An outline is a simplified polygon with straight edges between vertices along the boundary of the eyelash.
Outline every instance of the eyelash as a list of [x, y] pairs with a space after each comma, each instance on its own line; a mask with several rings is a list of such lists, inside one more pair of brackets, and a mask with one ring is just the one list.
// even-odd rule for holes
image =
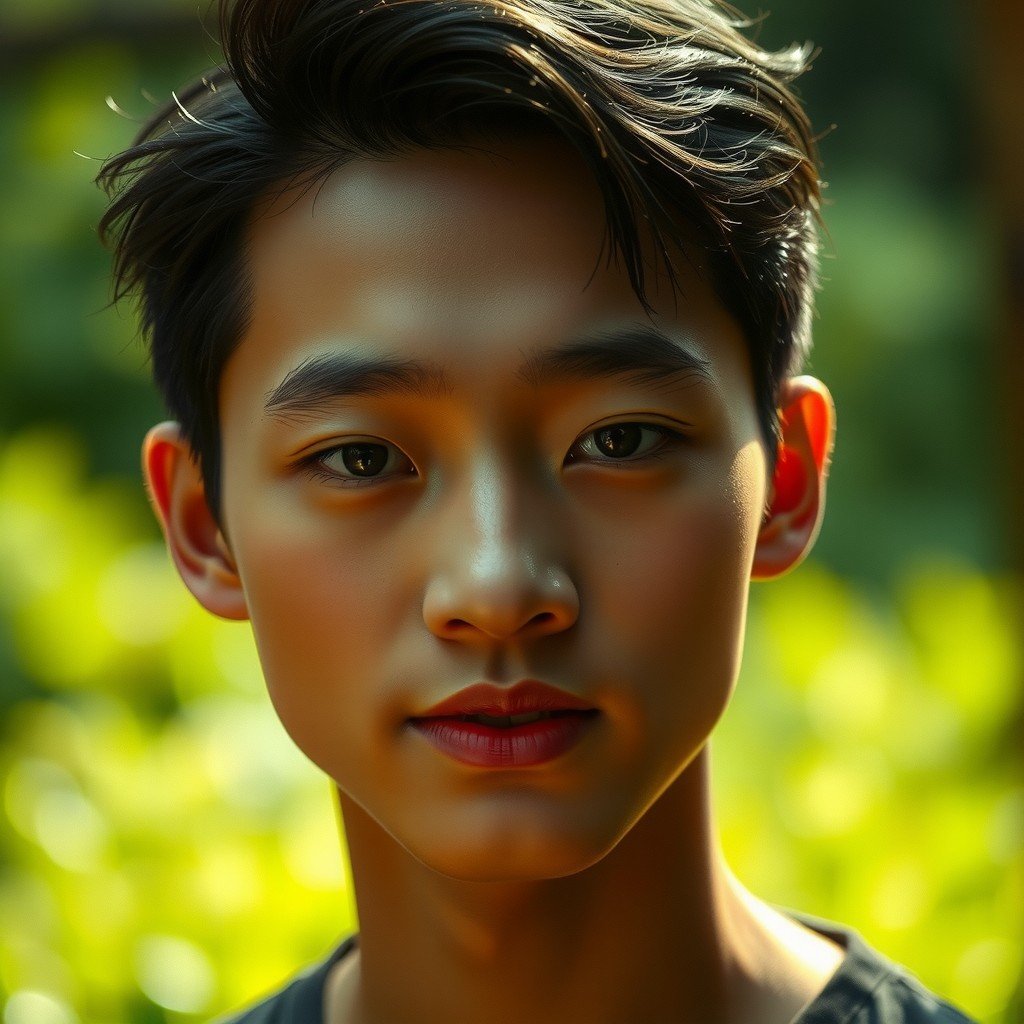
[[[664, 457], [672, 449], [685, 439], [686, 435], [665, 425], [636, 421], [623, 421], [604, 425], [589, 431], [574, 443], [566, 457], [566, 465], [582, 462], [571, 454], [586, 441], [603, 431], [617, 427], [634, 426], [658, 432], [663, 435], [662, 442], [655, 448], [638, 456], [629, 456], [618, 459], [610, 458], [593, 460], [600, 465], [615, 465], [653, 462]], [[399, 449], [387, 442], [373, 441], [352, 441], [315, 452], [300, 463], [311, 478], [344, 487], [357, 487], [372, 486], [391, 479], [396, 475], [412, 475], [407, 473], [380, 475], [368, 477], [345, 476], [325, 467], [326, 459], [348, 447], [360, 444], [381, 444], [385, 447]]]

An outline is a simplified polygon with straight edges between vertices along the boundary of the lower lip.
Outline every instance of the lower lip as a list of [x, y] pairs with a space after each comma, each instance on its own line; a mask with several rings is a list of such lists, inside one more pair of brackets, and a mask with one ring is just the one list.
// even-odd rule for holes
[[495, 727], [450, 717], [411, 720], [411, 724], [439, 751], [464, 764], [482, 767], [527, 767], [548, 762], [569, 751], [581, 738], [596, 712], [585, 712], [539, 720], [531, 723], [505, 728]]

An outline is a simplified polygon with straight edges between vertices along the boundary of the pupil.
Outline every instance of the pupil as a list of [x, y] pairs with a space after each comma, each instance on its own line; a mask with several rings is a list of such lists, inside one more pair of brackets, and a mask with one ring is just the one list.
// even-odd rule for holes
[[604, 453], [612, 456], [625, 457], [634, 453], [639, 446], [641, 439], [641, 428], [637, 425], [626, 424], [617, 425], [597, 431], [597, 444]]
[[347, 469], [357, 475], [370, 476], [377, 475], [387, 462], [387, 450], [383, 445], [367, 444], [353, 444], [344, 446], [342, 454], [343, 461]]

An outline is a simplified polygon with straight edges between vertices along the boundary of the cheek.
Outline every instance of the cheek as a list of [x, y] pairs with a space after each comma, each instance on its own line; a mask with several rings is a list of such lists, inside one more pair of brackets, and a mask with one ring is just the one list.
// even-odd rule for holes
[[621, 612], [643, 608], [645, 617], [663, 611], [679, 627], [696, 618], [714, 618], [714, 610], [724, 600], [734, 603], [736, 596], [746, 594], [759, 516], [757, 495], [764, 481], [756, 451], [744, 448], [724, 472], [711, 466], [699, 481], [680, 486], [673, 499], [646, 505], [633, 520], [633, 527], [617, 530], [618, 541], [612, 547], [605, 536], [602, 547], [612, 555], [608, 565], [621, 593]]
[[618, 543], [611, 547], [607, 536], [598, 542], [609, 556], [597, 590], [603, 609], [600, 618], [608, 637], [600, 644], [637, 688], [650, 725], [673, 722], [665, 713], [675, 702], [678, 711], [713, 723], [724, 708], [736, 678], [742, 645], [750, 573], [764, 481], [763, 456], [755, 443], [740, 450], [730, 464], [708, 470], [699, 481], [680, 488], [675, 499], [645, 508], [641, 528], [620, 529]]
[[329, 517], [302, 512], [294, 503], [277, 511], [269, 502], [256, 522], [250, 522], [236, 543], [257, 647], [270, 697], [282, 722], [296, 744], [312, 759], [320, 764], [324, 734], [331, 734], [330, 746], [339, 744], [335, 730], [346, 721], [365, 721], [366, 705], [381, 698], [375, 682], [386, 670], [388, 638], [395, 636], [399, 582], [393, 575], [388, 548], [361, 531], [341, 530]]

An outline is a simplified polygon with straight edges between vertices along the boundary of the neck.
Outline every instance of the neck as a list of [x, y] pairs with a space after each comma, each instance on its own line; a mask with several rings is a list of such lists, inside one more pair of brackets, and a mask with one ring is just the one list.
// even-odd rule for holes
[[[375, 1024], [382, 1021], [416, 1024], [530, 1021], [534, 1024], [678, 1021], [727, 1022], [746, 1020], [759, 999], [758, 964], [764, 962], [765, 914], [732, 876], [715, 841], [710, 801], [708, 751], [706, 747], [606, 856], [590, 867], [567, 877], [534, 881], [496, 882], [461, 881], [437, 873], [414, 858], [343, 792], [338, 791], [352, 867], [360, 925], [358, 962], [348, 966], [347, 985], [333, 984], [328, 992], [328, 1022]], [[807, 993], [799, 993], [778, 1009], [778, 1020], [787, 1021]]]

